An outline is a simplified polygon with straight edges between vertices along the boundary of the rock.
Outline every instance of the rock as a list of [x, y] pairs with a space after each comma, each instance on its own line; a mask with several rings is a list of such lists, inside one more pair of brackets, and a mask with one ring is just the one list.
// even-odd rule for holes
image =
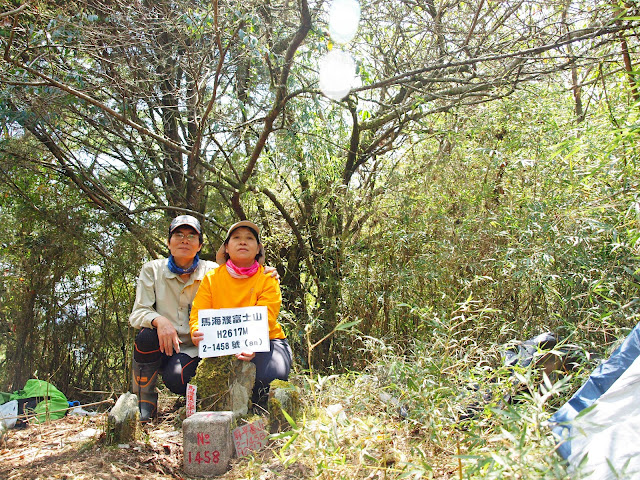
[[197, 386], [198, 404], [198, 411], [232, 411], [235, 418], [246, 415], [249, 411], [251, 395], [255, 381], [255, 367], [254, 363], [238, 360], [231, 356], [205, 358], [199, 364], [195, 375], [189, 382]]
[[268, 401], [269, 421], [269, 429], [270, 433], [286, 430], [290, 428], [290, 424], [282, 412], [286, 412], [294, 421], [298, 418], [301, 408], [299, 391], [296, 386], [289, 382], [278, 380], [271, 381]]
[[89, 439], [97, 437], [100, 433], [100, 430], [94, 428], [90, 428], [71, 436], [66, 440], [71, 443], [76, 442], [85, 441]]
[[247, 415], [251, 404], [251, 399], [256, 377], [256, 366], [251, 362], [235, 360], [229, 381], [230, 399], [230, 410], [233, 411], [235, 417]]
[[115, 405], [109, 413], [107, 421], [106, 438], [107, 444], [113, 445], [136, 441], [139, 436], [139, 418], [138, 399], [136, 395], [132, 393], [125, 393], [119, 397]]

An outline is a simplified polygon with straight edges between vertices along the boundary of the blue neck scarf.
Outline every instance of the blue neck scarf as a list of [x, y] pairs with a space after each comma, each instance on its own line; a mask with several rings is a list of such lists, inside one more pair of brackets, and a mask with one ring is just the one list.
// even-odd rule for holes
[[189, 268], [185, 269], [178, 267], [175, 262], [173, 255], [170, 255], [168, 259], [168, 267], [171, 272], [180, 275], [193, 273], [197, 267], [199, 262], [199, 257], [197, 253], [194, 258], [193, 262]]

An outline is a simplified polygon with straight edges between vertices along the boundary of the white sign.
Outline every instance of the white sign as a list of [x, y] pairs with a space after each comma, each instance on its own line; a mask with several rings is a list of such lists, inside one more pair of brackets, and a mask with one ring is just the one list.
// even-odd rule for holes
[[217, 309], [204, 309], [198, 311], [198, 330], [204, 333], [204, 338], [199, 344], [199, 358], [222, 356], [244, 352], [264, 352], [270, 350], [268, 318], [268, 311], [266, 306], [252, 306], [248, 307]]

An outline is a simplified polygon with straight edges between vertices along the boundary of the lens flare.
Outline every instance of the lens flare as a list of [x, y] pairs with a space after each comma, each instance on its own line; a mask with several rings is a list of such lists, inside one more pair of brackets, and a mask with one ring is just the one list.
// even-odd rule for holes
[[345, 44], [353, 39], [357, 31], [361, 13], [360, 3], [355, 0], [334, 0], [329, 10], [329, 33], [333, 42], [341, 44]]
[[356, 65], [354, 59], [350, 54], [339, 49], [333, 49], [321, 58], [319, 62], [319, 86], [323, 94], [332, 99], [338, 101], [345, 97], [349, 92], [354, 84], [356, 75]]

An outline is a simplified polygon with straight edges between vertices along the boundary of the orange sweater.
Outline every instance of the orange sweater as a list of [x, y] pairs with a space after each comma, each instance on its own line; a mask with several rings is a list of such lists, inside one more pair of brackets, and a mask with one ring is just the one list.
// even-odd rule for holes
[[202, 281], [193, 302], [189, 322], [191, 334], [198, 329], [198, 310], [205, 309], [234, 308], [252, 306], [267, 306], [268, 310], [269, 335], [270, 339], [284, 339], [285, 336], [281, 326], [277, 320], [282, 300], [281, 293], [278, 281], [272, 277], [264, 274], [264, 267], [260, 266], [258, 272], [249, 278], [239, 279], [234, 278], [229, 274], [225, 265], [221, 265], [217, 268], [208, 272]]

